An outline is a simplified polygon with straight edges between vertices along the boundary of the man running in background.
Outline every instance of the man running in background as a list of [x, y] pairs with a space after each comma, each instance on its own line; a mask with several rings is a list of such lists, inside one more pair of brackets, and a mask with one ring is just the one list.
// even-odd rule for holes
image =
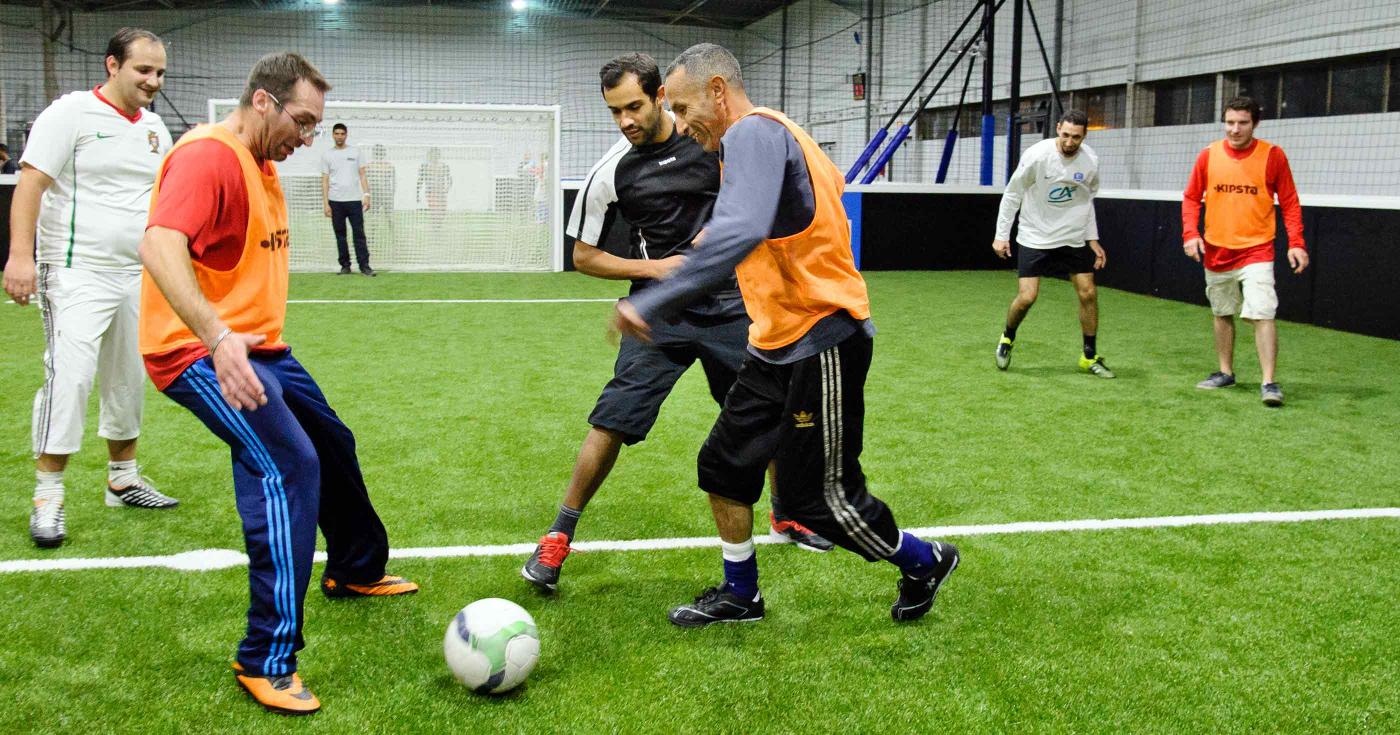
[[1102, 378], [1116, 377], [1097, 352], [1098, 308], [1094, 271], [1103, 267], [1107, 258], [1099, 243], [1093, 200], [1099, 186], [1098, 156], [1084, 141], [1087, 129], [1087, 117], [1082, 111], [1068, 110], [1056, 125], [1056, 138], [1038, 142], [1025, 151], [1004, 192], [1000, 206], [993, 249], [1003, 259], [1010, 257], [1010, 230], [1019, 210], [1018, 249], [1018, 292], [1009, 309], [1005, 328], [995, 352], [995, 363], [1000, 370], [1008, 369], [1017, 329], [1037, 299], [1041, 277], [1067, 273], [1078, 297], [1083, 343], [1078, 362], [1080, 369]]

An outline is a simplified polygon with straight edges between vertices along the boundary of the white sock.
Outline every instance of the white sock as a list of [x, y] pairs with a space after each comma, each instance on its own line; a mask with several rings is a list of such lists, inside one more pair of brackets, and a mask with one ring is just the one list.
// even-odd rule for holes
[[735, 563], [744, 562], [754, 556], [755, 550], [754, 540], [750, 538], [742, 542], [735, 544], [721, 541], [722, 551], [724, 560]]
[[118, 490], [127, 488], [139, 482], [139, 470], [135, 459], [120, 461], [108, 461], [108, 467], [109, 485]]
[[34, 500], [49, 500], [63, 502], [65, 489], [63, 482], [63, 471], [49, 472], [36, 470], [36, 483], [34, 495]]

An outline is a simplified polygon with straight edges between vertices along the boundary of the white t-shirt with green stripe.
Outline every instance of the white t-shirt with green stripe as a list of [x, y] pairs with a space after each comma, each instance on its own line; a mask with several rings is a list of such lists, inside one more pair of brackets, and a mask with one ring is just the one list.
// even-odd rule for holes
[[45, 109], [35, 121], [20, 162], [32, 166], [55, 180], [42, 198], [37, 234], [39, 263], [104, 271], [141, 271], [138, 247], [145, 231], [152, 189], [163, 157], [172, 147], [171, 135], [159, 116], [143, 108], [132, 120], [91, 90], [68, 93]]

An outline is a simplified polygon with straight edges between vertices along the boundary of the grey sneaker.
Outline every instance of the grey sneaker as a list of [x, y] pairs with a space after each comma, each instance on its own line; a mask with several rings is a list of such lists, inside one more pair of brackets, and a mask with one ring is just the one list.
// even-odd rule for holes
[[1003, 335], [1000, 339], [995, 352], [995, 362], [998, 369], [1006, 371], [1009, 367], [1011, 359], [1011, 352], [1014, 345], [1013, 341]]
[[1116, 377], [1112, 370], [1106, 365], [1102, 356], [1096, 356], [1092, 359], [1086, 358], [1081, 354], [1078, 361], [1080, 369], [1101, 378], [1112, 379]]
[[1284, 397], [1280, 386], [1276, 383], [1266, 383], [1261, 386], [1261, 399], [1264, 405], [1272, 407], [1278, 407], [1284, 405]]
[[32, 540], [39, 548], [52, 548], [60, 546], [66, 538], [66, 527], [64, 505], [63, 500], [42, 500], [36, 499], [34, 507], [31, 513], [29, 528]]
[[1229, 387], [1235, 385], [1235, 376], [1220, 371], [1216, 371], [1211, 374], [1204, 380], [1195, 385], [1199, 389], [1216, 389]]
[[122, 489], [114, 488], [109, 483], [105, 496], [105, 504], [110, 507], [133, 507], [151, 509], [165, 509], [177, 506], [179, 501], [158, 491], [149, 478], [141, 475], [135, 484]]

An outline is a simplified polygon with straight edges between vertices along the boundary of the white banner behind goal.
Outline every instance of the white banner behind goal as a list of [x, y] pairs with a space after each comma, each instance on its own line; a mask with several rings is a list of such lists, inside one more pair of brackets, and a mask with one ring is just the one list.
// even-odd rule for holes
[[[356, 102], [327, 102], [321, 135], [277, 166], [288, 205], [291, 235], [291, 269], [304, 272], [333, 271], [340, 267], [331, 221], [324, 213], [321, 180], [323, 154], [333, 146], [331, 126], [344, 122], [349, 132], [348, 144], [361, 150], [371, 195], [371, 208], [364, 214], [371, 265], [377, 269], [408, 271], [557, 271], [563, 269], [562, 200], [559, 171], [559, 107], [553, 106], [473, 105]], [[221, 119], [236, 107], [237, 100], [209, 100], [210, 121]]]

